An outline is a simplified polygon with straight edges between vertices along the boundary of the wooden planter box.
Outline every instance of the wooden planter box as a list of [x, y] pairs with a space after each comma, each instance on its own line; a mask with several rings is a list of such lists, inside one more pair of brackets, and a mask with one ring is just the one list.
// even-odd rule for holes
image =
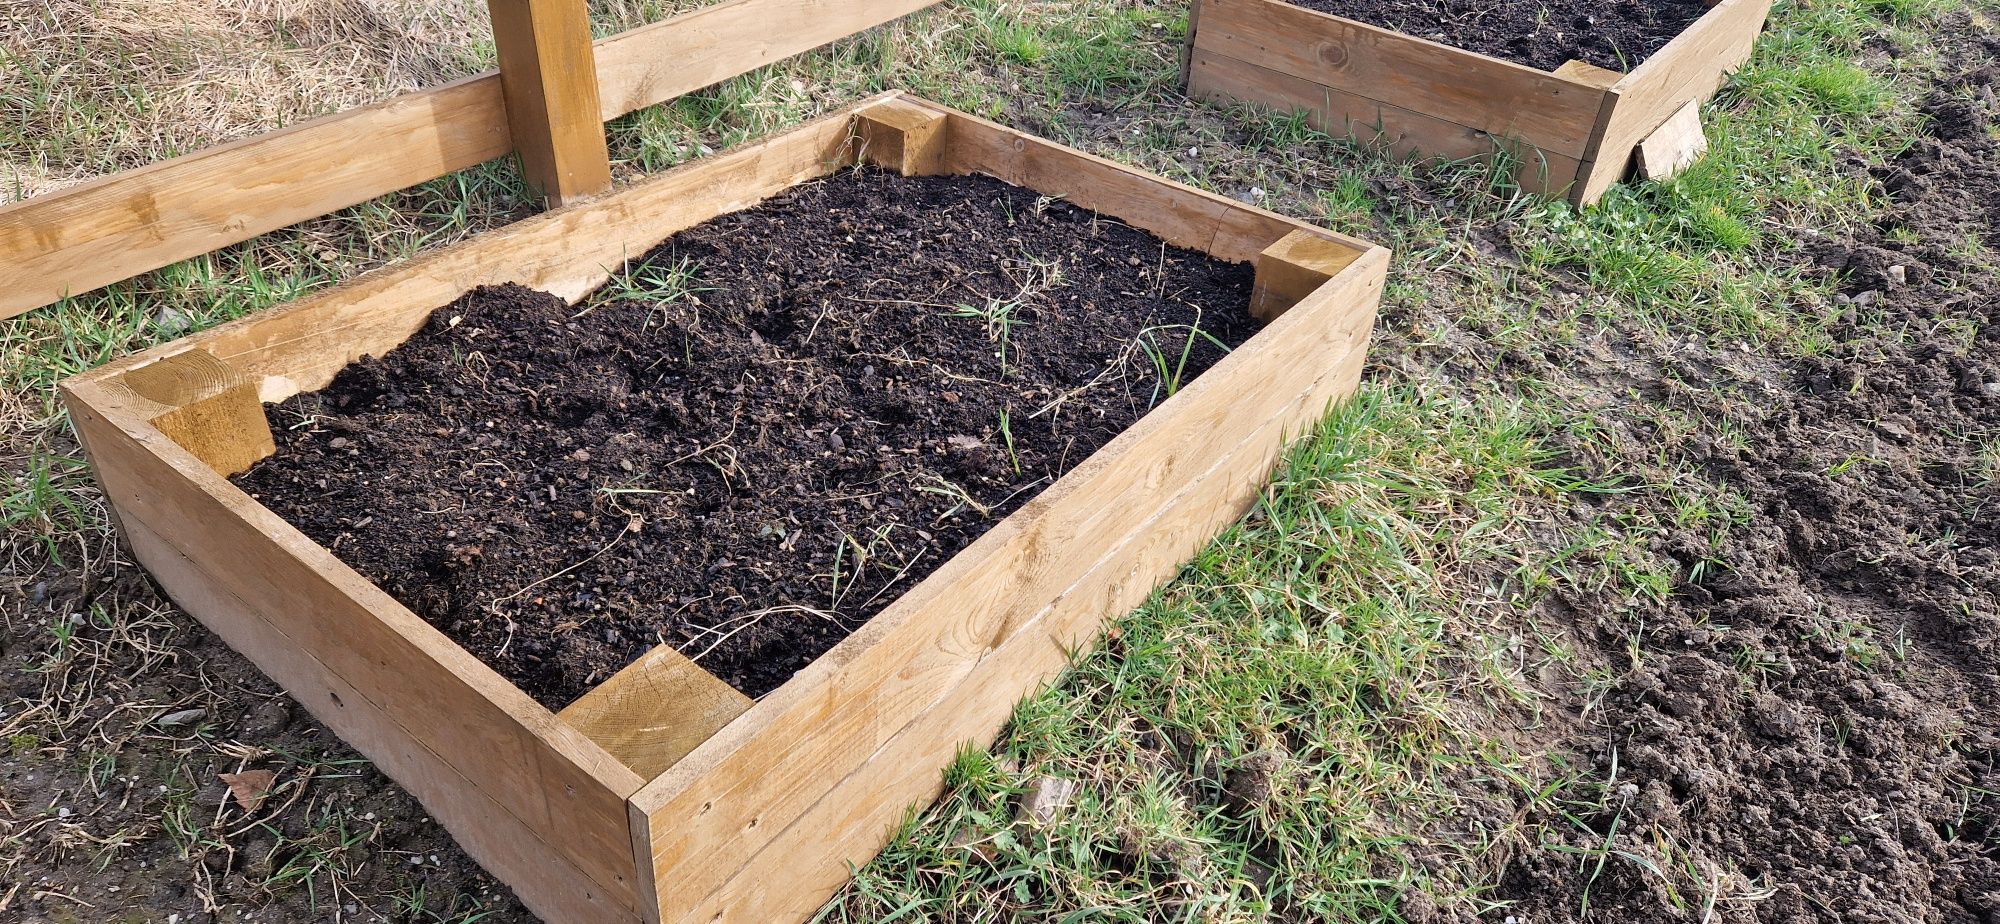
[[[937, 794], [942, 770], [963, 742], [989, 743], [1019, 699], [1055, 674], [1106, 618], [1128, 611], [1253, 501], [1284, 444], [1356, 386], [1387, 264], [1387, 251], [894, 93], [788, 133], [583, 204], [552, 212], [336, 289], [112, 363], [63, 383], [64, 398], [131, 551], [175, 600], [279, 682], [313, 714], [417, 796], [475, 857], [549, 922], [801, 921], [879, 849], [908, 808]], [[398, 346], [436, 309], [478, 285], [514, 281], [577, 300], [672, 233], [864, 160], [912, 174], [983, 173], [1114, 216], [1174, 243], [1257, 266], [1253, 311], [1271, 320], [1263, 330], [773, 693], [752, 703], [663, 646], [558, 713], [549, 711], [225, 479], [273, 451], [261, 404], [325, 386], [345, 364]]]
[[1550, 72], [1304, 8], [1279, 0], [1195, 0], [1184, 76], [1189, 95], [1211, 101], [1239, 100], [1306, 114], [1323, 131], [1383, 144], [1399, 153], [1452, 159], [1486, 157], [1505, 149], [1521, 158], [1517, 178], [1525, 188], [1589, 204], [1624, 177], [1643, 143], [1670, 166], [1699, 139], [1698, 108], [1749, 55], [1772, 0], [1724, 0], [1632, 71], [1624, 74], [1574, 60]]

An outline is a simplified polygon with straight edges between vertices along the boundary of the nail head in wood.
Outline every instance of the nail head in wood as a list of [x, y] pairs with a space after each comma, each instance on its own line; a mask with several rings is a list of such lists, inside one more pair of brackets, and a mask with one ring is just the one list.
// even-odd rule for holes
[[1360, 257], [1362, 251], [1324, 236], [1303, 230], [1294, 230], [1263, 250], [1256, 260], [1254, 285], [1250, 309], [1253, 317], [1266, 322], [1273, 320], [1309, 295]]

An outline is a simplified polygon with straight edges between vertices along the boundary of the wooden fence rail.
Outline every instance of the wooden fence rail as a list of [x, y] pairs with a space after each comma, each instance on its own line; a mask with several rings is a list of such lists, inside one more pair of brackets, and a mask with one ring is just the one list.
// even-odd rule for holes
[[[503, 156], [516, 149], [500, 74], [496, 71], [171, 159], [0, 207], [0, 318], [7, 317]], [[939, 0], [729, 0], [597, 41], [593, 47], [602, 121], [729, 79], [931, 6]], [[547, 178], [530, 176], [547, 190]]]

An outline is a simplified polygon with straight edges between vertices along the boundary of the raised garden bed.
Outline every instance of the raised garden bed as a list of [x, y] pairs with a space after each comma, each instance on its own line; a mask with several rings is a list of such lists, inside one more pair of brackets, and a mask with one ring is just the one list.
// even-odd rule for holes
[[[1384, 250], [1162, 180], [917, 100], [892, 94], [766, 141], [102, 368], [64, 382], [65, 400], [132, 551], [173, 598], [282, 684], [316, 716], [418, 796], [472, 854], [548, 921], [800, 921], [878, 849], [908, 807], [936, 794], [942, 769], [963, 742], [988, 742], [1019, 698], [1053, 675], [1106, 618], [1128, 610], [1251, 503], [1284, 443], [1355, 386], [1388, 261]], [[1132, 267], [1135, 293], [1174, 290], [1175, 247], [1254, 267], [1247, 308], [1264, 326], [1087, 456], [908, 588], [823, 654], [754, 702], [663, 643], [553, 711], [229, 480], [275, 453], [266, 408], [327, 387], [355, 363], [431, 337], [432, 312], [499, 325], [509, 314], [472, 314], [480, 299], [538, 299], [508, 282], [575, 301], [602, 287], [627, 260], [719, 215], [754, 224], [758, 202], [865, 163], [913, 176], [981, 174], [1032, 191], [1051, 212], [1086, 209], [1157, 237], [1155, 264]], [[466, 543], [429, 537], [447, 559]], [[669, 554], [654, 563], [664, 574], [682, 564]], [[917, 246], [883, 234], [874, 247]]]
[[[1593, 202], [1637, 164], [1648, 176], [1671, 174], [1703, 150], [1697, 109], [1747, 57], [1772, 0], [1721, 0], [1655, 50], [1660, 32], [1679, 24], [1677, 0], [1639, 7], [1609, 3], [1584, 14], [1568, 3], [1553, 3], [1564, 16], [1508, 15], [1509, 6], [1484, 16], [1452, 11], [1465, 4], [1442, 0], [1195, 0], [1184, 79], [1191, 97], [1214, 101], [1243, 101], [1306, 114], [1317, 127], [1407, 154], [1452, 159], [1490, 157], [1501, 151], [1517, 159], [1516, 177], [1525, 189], [1568, 197], [1579, 205]], [[1422, 37], [1328, 13], [1328, 8], [1407, 25], [1426, 22]], [[1542, 61], [1555, 53], [1582, 55], [1544, 69], [1520, 61]], [[1447, 41], [1487, 49], [1507, 58], [1458, 47]], [[1594, 33], [1579, 42], [1576, 30]]]

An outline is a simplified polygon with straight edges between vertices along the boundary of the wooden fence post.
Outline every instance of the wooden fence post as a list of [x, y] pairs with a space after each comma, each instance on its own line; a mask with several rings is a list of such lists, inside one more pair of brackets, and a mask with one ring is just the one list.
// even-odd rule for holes
[[611, 180], [586, 0], [488, 0], [513, 144], [521, 156], [527, 179], [553, 207], [565, 205], [609, 189]]

